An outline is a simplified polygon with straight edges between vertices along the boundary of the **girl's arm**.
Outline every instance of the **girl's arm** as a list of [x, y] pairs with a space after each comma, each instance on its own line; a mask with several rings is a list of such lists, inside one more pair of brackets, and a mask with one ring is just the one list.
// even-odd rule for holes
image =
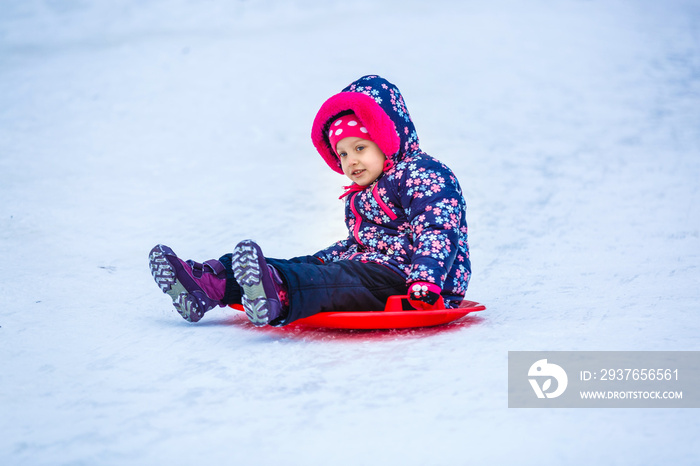
[[350, 249], [356, 243], [353, 237], [349, 235], [349, 237], [343, 240], [339, 241], [328, 247], [312, 255], [326, 263], [340, 260], [342, 255]]
[[408, 164], [401, 191], [403, 205], [406, 209], [414, 236], [412, 266], [406, 283], [423, 282], [432, 283], [442, 289], [448, 272], [451, 268], [458, 252], [461, 229], [466, 229], [465, 215], [466, 205], [460, 188], [456, 178], [450, 169], [440, 162], [426, 155]]

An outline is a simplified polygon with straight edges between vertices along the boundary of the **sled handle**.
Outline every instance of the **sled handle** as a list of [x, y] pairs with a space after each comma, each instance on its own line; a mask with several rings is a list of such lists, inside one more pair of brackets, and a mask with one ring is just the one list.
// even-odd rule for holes
[[[418, 310], [413, 307], [410, 304], [407, 297], [404, 295], [394, 295], [389, 297], [386, 303], [385, 307], [384, 312], [396, 312], [411, 311]], [[444, 303], [441, 298], [441, 306], [437, 307], [431, 310], [441, 310], [445, 308]]]

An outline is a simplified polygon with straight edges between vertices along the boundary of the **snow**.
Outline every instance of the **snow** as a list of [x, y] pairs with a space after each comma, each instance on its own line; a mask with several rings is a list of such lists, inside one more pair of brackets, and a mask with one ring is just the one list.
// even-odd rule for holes
[[[507, 351], [528, 350], [700, 350], [700, 34], [700, 7], [691, 0], [665, 1], [354, 1], [91, 1], [7, 0], [0, 9], [0, 303], [0, 463], [9, 465], [116, 464], [539, 464], [697, 464], [699, 419], [693, 409], [508, 409], [507, 404]], [[321, 102], [359, 76], [374, 73], [384, 76], [402, 89], [425, 150], [453, 167], [466, 193], [474, 274], [467, 297], [489, 308], [445, 328], [379, 332], [255, 329], [233, 309], [214, 310], [195, 326], [182, 320], [153, 282], [147, 266], [147, 253], [157, 242], [169, 245], [182, 257], [203, 260], [222, 255], [243, 238], [257, 239], [268, 256], [284, 257], [312, 253], [345, 236], [339, 196], [344, 179], [327, 168], [310, 144], [310, 125]]]

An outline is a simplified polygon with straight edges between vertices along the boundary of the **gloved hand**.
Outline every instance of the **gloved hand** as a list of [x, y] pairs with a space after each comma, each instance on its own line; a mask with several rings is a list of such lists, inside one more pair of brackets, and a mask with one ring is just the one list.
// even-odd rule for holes
[[410, 305], [419, 310], [427, 310], [444, 308], [444, 301], [441, 295], [441, 289], [437, 285], [426, 282], [414, 282], [409, 284], [408, 298]]

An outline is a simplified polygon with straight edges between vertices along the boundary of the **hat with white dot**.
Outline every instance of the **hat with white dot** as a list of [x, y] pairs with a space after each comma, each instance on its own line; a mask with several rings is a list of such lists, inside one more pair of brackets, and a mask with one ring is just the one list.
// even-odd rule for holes
[[367, 129], [360, 121], [354, 113], [338, 117], [330, 126], [328, 136], [330, 144], [335, 152], [337, 143], [341, 140], [348, 137], [358, 137], [363, 139], [372, 140]]

